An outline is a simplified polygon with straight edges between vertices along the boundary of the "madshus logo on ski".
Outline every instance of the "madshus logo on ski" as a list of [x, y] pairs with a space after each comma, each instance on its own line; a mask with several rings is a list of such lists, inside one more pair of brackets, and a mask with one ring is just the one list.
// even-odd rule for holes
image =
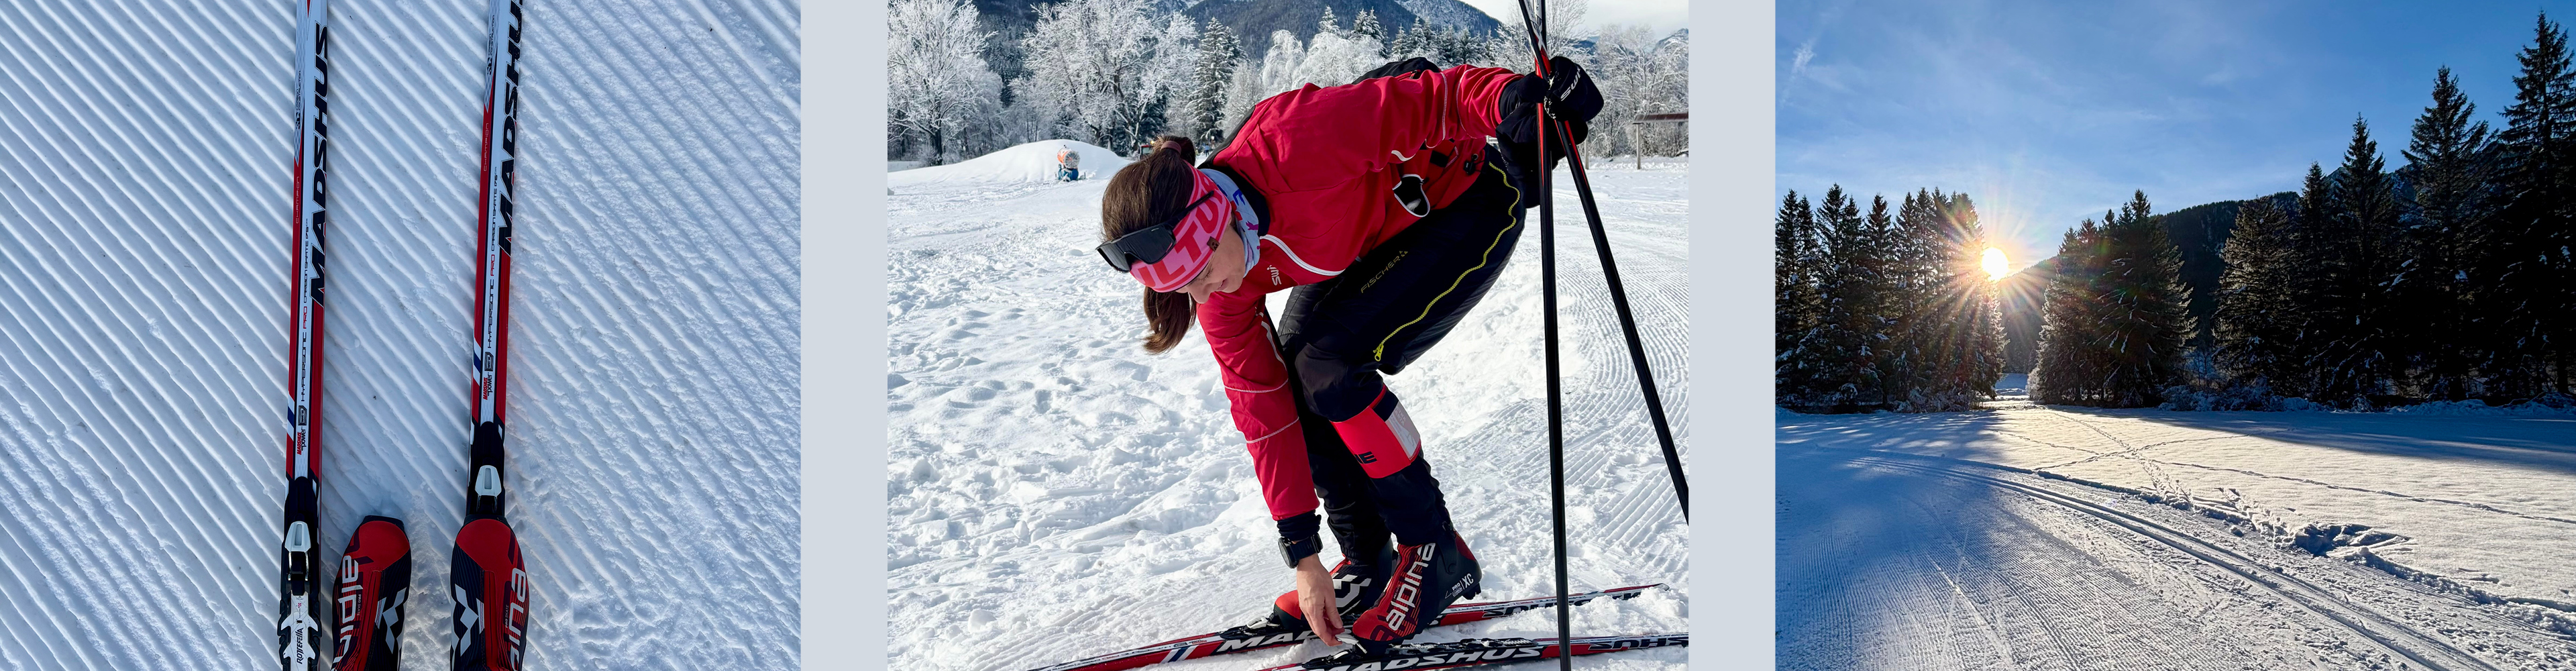
[[[1031, 670], [1036, 671], [1120, 671], [1149, 665], [1276, 648], [1317, 639], [1310, 629], [1282, 624], [1265, 619], [1257, 623], [1193, 637], [1188, 637]], [[1508, 601], [1456, 604], [1444, 609], [1437, 618], [1422, 625], [1425, 629], [1495, 619], [1557, 604], [1553, 596]], [[1627, 600], [1663, 585], [1649, 584], [1567, 595], [1569, 605], [1581, 605], [1600, 598]], [[1578, 639], [1577, 655], [1624, 649], [1604, 644], [1586, 648], [1586, 639]], [[1508, 661], [1499, 659], [1479, 664]], [[1381, 667], [1380, 671], [1397, 667]], [[1628, 637], [1642, 639], [1657, 637]]]
[[1506, 638], [1500, 639], [1470, 639], [1445, 643], [1400, 644], [1384, 654], [1370, 655], [1355, 647], [1308, 661], [1268, 668], [1261, 671], [1425, 671], [1598, 654], [1626, 650], [1637, 650], [1688, 645], [1688, 634], [1653, 634], [1649, 635], [1574, 638], [1570, 645], [1560, 646], [1557, 639]]
[[452, 552], [449, 595], [454, 601], [450, 649], [452, 667], [460, 671], [514, 671], [522, 667], [530, 613], [531, 582], [513, 529], [506, 520], [506, 400], [508, 381], [508, 332], [515, 151], [522, 7], [518, 0], [494, 0], [490, 3], [487, 79], [482, 132], [476, 293], [472, 430], [465, 481], [467, 505], [464, 524], [458, 529]]

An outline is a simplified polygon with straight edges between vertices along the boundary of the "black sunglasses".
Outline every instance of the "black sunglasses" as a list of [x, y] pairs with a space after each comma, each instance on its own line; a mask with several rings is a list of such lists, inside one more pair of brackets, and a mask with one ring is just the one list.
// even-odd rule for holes
[[1159, 224], [1132, 232], [1098, 246], [1095, 251], [1116, 271], [1126, 273], [1136, 263], [1153, 264], [1164, 258], [1174, 247], [1176, 225], [1217, 194], [1212, 189], [1174, 216]]

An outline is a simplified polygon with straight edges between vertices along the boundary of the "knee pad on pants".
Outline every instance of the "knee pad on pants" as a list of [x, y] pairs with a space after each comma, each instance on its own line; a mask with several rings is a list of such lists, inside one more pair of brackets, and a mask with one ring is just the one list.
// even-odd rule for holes
[[1334, 429], [1370, 478], [1386, 478], [1413, 463], [1419, 455], [1419, 433], [1394, 395], [1381, 387], [1378, 397], [1365, 409], [1348, 419], [1334, 422]]

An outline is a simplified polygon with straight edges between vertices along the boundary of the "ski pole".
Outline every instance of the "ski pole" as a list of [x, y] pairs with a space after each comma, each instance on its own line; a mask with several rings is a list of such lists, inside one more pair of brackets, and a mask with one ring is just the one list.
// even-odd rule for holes
[[[1565, 507], [1561, 388], [1559, 362], [1552, 199], [1546, 159], [1547, 134], [1542, 131], [1536, 141], [1538, 146], [1536, 166], [1542, 251], [1543, 315], [1550, 454], [1556, 609], [1558, 629], [1558, 656], [1561, 671], [1571, 671], [1571, 647], [1570, 605], [1566, 599], [1570, 581], [1567, 558], [1569, 542], [1565, 522]], [[1544, 90], [1547, 60], [1538, 25], [1532, 21], [1529, 0], [1515, 0], [1524, 17], [1524, 27], [1530, 38]], [[1543, 100], [1534, 111], [1543, 114], [1548, 110]], [[1542, 16], [1544, 0], [1538, 0]]]

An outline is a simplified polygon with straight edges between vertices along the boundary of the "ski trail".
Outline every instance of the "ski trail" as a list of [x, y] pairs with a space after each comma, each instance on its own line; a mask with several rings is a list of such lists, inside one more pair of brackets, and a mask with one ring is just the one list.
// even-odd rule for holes
[[[2337, 581], [2314, 581], [2303, 564], [2296, 572], [2178, 530], [2210, 521], [2162, 506], [2103, 503], [2086, 487], [1999, 472], [1990, 476], [1961, 463], [1893, 454], [1791, 449], [1782, 455], [1780, 665], [1784, 668], [1907, 668], [1926, 659], [1947, 659], [1966, 668], [2098, 669], [2373, 668], [2493, 669], [2450, 629], [2411, 628], [2400, 615], [2353, 601], [2347, 573], [2329, 572]], [[1844, 604], [1857, 601], [1885, 605], [1857, 610]], [[1984, 660], [1977, 649], [1993, 649], [1998, 657]]]
[[[18, 3], [0, 11], [0, 284], [0, 570], [0, 668], [227, 669], [273, 666], [291, 248], [292, 6], [145, 1]], [[797, 14], [791, 2], [528, 3], [524, 52], [512, 367], [513, 511], [536, 591], [527, 668], [688, 668], [769, 664], [796, 644], [797, 384]], [[461, 517], [478, 97], [485, 73], [483, 4], [336, 0], [333, 5], [329, 271], [319, 424], [321, 546], [335, 554], [360, 515], [392, 514], [409, 523], [415, 571], [404, 642], [407, 669], [445, 664], [448, 544]]]
[[2271, 570], [2261, 562], [2143, 517], [2009, 478], [1967, 471], [1978, 466], [1947, 464], [1894, 455], [1878, 455], [1855, 459], [1871, 466], [1988, 484], [2025, 496], [2024, 500], [2044, 503], [2089, 516], [2180, 551], [2211, 566], [2219, 567], [2271, 592], [2309, 612], [2328, 618], [2378, 647], [2428, 669], [2493, 669], [2497, 668], [2446, 643], [2429, 632], [2419, 631], [2397, 620], [2292, 575]]

